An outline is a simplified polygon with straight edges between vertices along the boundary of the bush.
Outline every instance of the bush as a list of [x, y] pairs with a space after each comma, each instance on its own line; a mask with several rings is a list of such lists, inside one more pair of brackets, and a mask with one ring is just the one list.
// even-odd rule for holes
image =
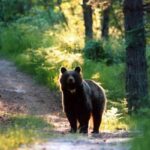
[[94, 41], [96, 40], [88, 41], [86, 44], [84, 50], [85, 57], [92, 60], [97, 61], [101, 61], [103, 60], [107, 65], [111, 65], [115, 63], [117, 63], [115, 64], [122, 62], [120, 63], [124, 62], [125, 56], [125, 52], [124, 54], [125, 50], [123, 49], [125, 49], [123, 41], [115, 40], [110, 38], [110, 40], [106, 41]]
[[108, 41], [103, 41], [103, 47], [105, 51], [106, 55], [106, 63], [109, 64], [116, 63], [116, 64], [120, 63], [125, 62], [125, 45], [123, 40], [115, 39], [110, 38]]
[[103, 60], [105, 58], [105, 54], [102, 44], [102, 42], [93, 40], [89, 41], [88, 41], [85, 46], [84, 48], [84, 52], [85, 56], [89, 59], [96, 60], [94, 61]]
[[114, 64], [109, 67], [105, 64], [101, 62], [94, 62], [91, 60], [84, 59], [84, 64], [83, 69], [84, 73], [84, 78], [88, 79], [92, 79], [96, 81], [101, 83], [104, 88], [107, 92], [107, 95], [108, 99], [114, 100], [118, 100], [118, 101], [124, 98], [125, 96], [125, 83], [124, 76], [125, 78], [124, 68], [125, 68], [124, 64]]
[[2, 29], [0, 37], [1, 41], [0, 44], [1, 50], [5, 52], [6, 53], [20, 53], [29, 48], [37, 48], [39, 47], [41, 43], [40, 43], [42, 35], [42, 33], [35, 27], [31, 25], [19, 24], [14, 24], [11, 26], [3, 28], [3, 31]]
[[30, 1], [28, 0], [10, 0], [12, 1], [8, 0], [1, 0], [0, 3], [0, 21], [8, 22], [13, 21], [20, 17], [21, 17], [21, 15], [25, 14], [25, 11], [28, 11], [30, 8]]

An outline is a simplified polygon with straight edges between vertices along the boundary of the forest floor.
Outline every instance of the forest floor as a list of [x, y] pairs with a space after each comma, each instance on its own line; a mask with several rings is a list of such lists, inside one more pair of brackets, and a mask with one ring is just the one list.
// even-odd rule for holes
[[92, 136], [91, 134], [85, 135], [81, 135], [77, 134], [73, 135], [69, 134], [68, 135], [69, 125], [62, 111], [61, 104], [61, 96], [59, 92], [51, 91], [46, 87], [39, 85], [29, 76], [22, 72], [17, 69], [13, 63], [5, 60], [0, 60], [0, 110], [9, 113], [20, 113], [39, 116], [42, 116], [47, 119], [50, 123], [54, 125], [53, 134], [58, 135], [54, 137], [56, 138], [51, 138], [43, 143], [39, 143], [26, 147], [26, 145], [22, 145], [19, 149], [21, 150], [25, 149], [38, 150], [72, 150], [70, 149], [79, 150], [85, 149], [88, 150], [126, 150], [130, 149], [130, 145], [128, 143], [129, 139], [133, 136], [127, 131], [105, 132], [102, 131], [99, 136]]

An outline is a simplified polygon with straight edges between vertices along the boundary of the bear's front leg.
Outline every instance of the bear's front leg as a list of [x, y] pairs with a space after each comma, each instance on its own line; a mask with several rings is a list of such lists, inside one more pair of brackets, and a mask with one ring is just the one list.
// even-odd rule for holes
[[67, 113], [66, 114], [66, 115], [70, 124], [71, 128], [70, 132], [72, 133], [76, 133], [77, 129], [77, 121], [76, 117], [73, 113], [69, 112]]
[[78, 120], [79, 118], [80, 128], [79, 126], [80, 131], [78, 132], [83, 133], [88, 133], [88, 126], [90, 117], [90, 113], [85, 114], [83, 116], [83, 114], [79, 116]]
[[78, 132], [83, 133], [88, 133], [88, 123], [83, 123], [85, 124], [80, 124], [80, 128], [79, 126], [80, 131]]

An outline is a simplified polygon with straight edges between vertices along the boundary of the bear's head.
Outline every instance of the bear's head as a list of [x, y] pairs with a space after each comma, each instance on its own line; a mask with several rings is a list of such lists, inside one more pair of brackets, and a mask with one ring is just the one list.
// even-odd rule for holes
[[68, 70], [64, 67], [62, 67], [61, 70], [60, 80], [61, 88], [63, 91], [66, 90], [72, 92], [70, 93], [75, 93], [78, 88], [82, 85], [82, 80], [81, 69], [80, 67], [76, 67], [74, 70]]

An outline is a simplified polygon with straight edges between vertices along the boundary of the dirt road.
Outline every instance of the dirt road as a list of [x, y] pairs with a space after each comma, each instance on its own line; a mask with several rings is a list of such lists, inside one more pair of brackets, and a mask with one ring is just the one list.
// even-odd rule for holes
[[[54, 133], [60, 134], [60, 138], [50, 140], [45, 143], [40, 144], [36, 144], [29, 147], [29, 149], [34, 150], [72, 150], [72, 149], [76, 150], [80, 150], [84, 149], [89, 150], [128, 150], [130, 146], [125, 144], [128, 139], [129, 133], [125, 132], [119, 132], [113, 133], [103, 132], [100, 137], [93, 137], [89, 134], [88, 136], [77, 135], [73, 136], [66, 133], [69, 128], [68, 122], [67, 122], [66, 118], [62, 117], [60, 96], [59, 92], [50, 91], [49, 89], [34, 82], [34, 80], [29, 76], [21, 72], [16, 68], [14, 64], [8, 61], [4, 60], [0, 60], [0, 110], [5, 112], [12, 113], [20, 113], [43, 116], [50, 120], [53, 125], [55, 126]], [[24, 145], [19, 149], [27, 149]]]

